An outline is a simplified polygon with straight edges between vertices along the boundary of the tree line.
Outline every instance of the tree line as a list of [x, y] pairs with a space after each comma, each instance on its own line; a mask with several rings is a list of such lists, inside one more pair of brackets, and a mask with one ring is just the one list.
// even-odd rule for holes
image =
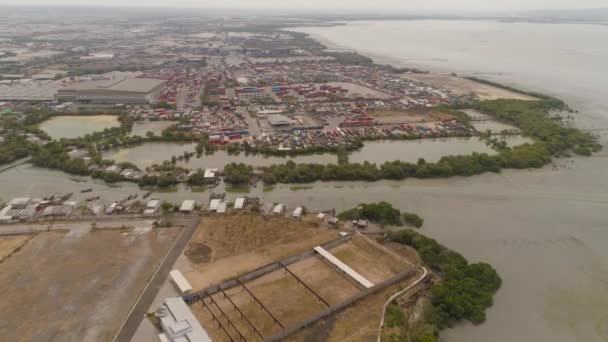
[[[501, 286], [502, 280], [492, 266], [484, 262], [471, 264], [461, 255], [441, 245], [437, 241], [407, 229], [388, 233], [388, 238], [392, 241], [412, 247], [416, 250], [426, 265], [439, 274], [442, 280], [431, 288], [431, 301], [432, 307], [426, 318], [426, 323], [410, 331], [401, 331], [402, 336], [397, 336], [397, 340], [436, 342], [440, 330], [465, 320], [477, 324], [484, 322], [486, 317], [485, 312], [493, 303], [493, 297]], [[393, 325], [405, 325], [404, 318], [394, 313], [393, 309], [391, 316]]]

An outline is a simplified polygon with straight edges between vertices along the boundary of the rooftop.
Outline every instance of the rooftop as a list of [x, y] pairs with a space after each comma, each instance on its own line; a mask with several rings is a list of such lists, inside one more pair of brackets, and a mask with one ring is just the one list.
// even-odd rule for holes
[[80, 91], [101, 90], [145, 93], [153, 91], [156, 88], [164, 83], [165, 81], [157, 79], [145, 78], [128, 78], [126, 79], [116, 79], [92, 81], [78, 82], [61, 89], [63, 91]]
[[159, 338], [171, 341], [209, 342], [212, 341], [205, 330], [194, 316], [187, 305], [182, 298], [178, 297], [166, 298], [164, 304], [157, 310], [156, 314], [160, 318], [164, 333]]

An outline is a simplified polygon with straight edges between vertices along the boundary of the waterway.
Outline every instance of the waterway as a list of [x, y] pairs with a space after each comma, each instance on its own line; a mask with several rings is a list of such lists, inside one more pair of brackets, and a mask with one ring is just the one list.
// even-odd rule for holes
[[102, 131], [107, 128], [117, 127], [121, 126], [116, 116], [110, 115], [96, 115], [94, 116], [55, 116], [48, 120], [41, 123], [39, 127], [54, 139], [67, 138], [77, 138], [92, 133]]
[[[467, 179], [431, 181], [408, 181], [394, 185], [396, 189], [385, 183], [343, 189], [337, 192], [316, 188], [313, 196], [338, 203], [351, 202], [353, 196], [365, 201], [384, 199], [397, 203], [401, 208], [419, 212], [427, 219], [424, 232], [460, 252], [473, 261], [486, 261], [495, 266], [503, 278], [504, 284], [487, 316], [487, 322], [479, 326], [464, 324], [443, 332], [442, 337], [449, 342], [505, 341], [608, 342], [608, 221], [608, 178], [604, 175], [608, 169], [608, 154], [604, 151], [590, 159], [560, 160], [557, 170], [549, 167], [541, 171], [507, 171], [499, 175], [488, 174]], [[310, 33], [332, 48], [358, 51], [371, 56], [378, 62], [442, 72], [472, 75], [525, 89], [546, 93], [562, 99], [579, 111], [573, 122], [580, 128], [608, 128], [608, 79], [605, 75], [608, 65], [608, 25], [514, 23], [486, 21], [412, 20], [400, 21], [351, 22], [344, 26], [303, 28], [296, 30]], [[606, 149], [608, 139], [603, 134], [601, 140]]]

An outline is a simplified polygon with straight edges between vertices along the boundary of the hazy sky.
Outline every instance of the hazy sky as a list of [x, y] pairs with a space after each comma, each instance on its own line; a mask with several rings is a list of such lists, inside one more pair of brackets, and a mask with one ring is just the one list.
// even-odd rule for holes
[[122, 6], [187, 7], [240, 8], [244, 9], [257, 8], [296, 9], [311, 10], [315, 9], [340, 10], [346, 11], [371, 9], [382, 10], [388, 7], [395, 10], [438, 11], [454, 10], [467, 11], [484, 11], [505, 10], [514, 11], [536, 9], [566, 9], [585, 8], [608, 7], [608, 0], [461, 0], [330, 0], [185, 0], [41, 0], [0, 0], [0, 4], [25, 5], [39, 4], [48, 5], [64, 4], [77, 5], [104, 5], [109, 6], [118, 5]]

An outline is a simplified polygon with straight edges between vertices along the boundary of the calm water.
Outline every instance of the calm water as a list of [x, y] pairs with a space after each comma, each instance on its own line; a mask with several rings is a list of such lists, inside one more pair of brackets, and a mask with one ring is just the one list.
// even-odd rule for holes
[[[441, 139], [430, 139], [395, 141], [379, 141], [369, 142], [359, 151], [353, 152], [348, 160], [352, 162], [362, 162], [367, 161], [380, 164], [389, 161], [400, 160], [412, 162], [417, 162], [420, 157], [430, 162], [438, 161], [442, 156], [453, 155], [470, 154], [474, 152], [493, 154], [497, 153], [477, 138], [443, 138]], [[282, 164], [290, 160], [299, 163], [313, 163], [328, 164], [337, 162], [336, 156], [331, 154], [320, 154], [291, 157], [265, 157], [261, 155], [230, 155], [224, 151], [218, 151], [212, 155], [204, 155], [200, 158], [193, 157], [188, 162], [179, 160], [178, 165], [189, 169], [208, 168], [223, 168], [228, 164], [234, 162], [241, 162], [254, 166], [269, 166], [275, 164]], [[138, 146], [109, 151], [103, 154], [104, 158], [121, 162], [130, 161], [142, 169], [155, 164], [159, 164], [166, 160], [170, 160], [172, 156], [179, 156], [186, 152], [194, 152], [196, 144], [149, 143]], [[519, 136], [510, 136], [505, 138], [510, 146], [522, 144], [533, 140]]]
[[[476, 327], [465, 325], [444, 332], [443, 337], [447, 342], [503, 341], [608, 342], [608, 217], [605, 213], [608, 209], [608, 161], [606, 151], [593, 158], [559, 162], [560, 168], [556, 171], [549, 168], [542, 172], [508, 171], [498, 175], [485, 175], [468, 179], [399, 183], [394, 190], [387, 185], [368, 185], [364, 190], [342, 189], [339, 194], [319, 188], [314, 190], [314, 196], [339, 203], [349, 202], [356, 192], [365, 192], [365, 200], [386, 199], [397, 203], [403, 208], [422, 213], [427, 218], [425, 232], [474, 260], [491, 262], [503, 276], [504, 283], [485, 324]], [[297, 29], [319, 37], [330, 46], [368, 53], [380, 62], [419, 67], [434, 71], [475, 75], [500, 82], [557, 96], [580, 111], [575, 121], [580, 128], [608, 128], [608, 76], [608, 26], [560, 24], [505, 23], [486, 21], [457, 21], [421, 20], [411, 21], [358, 22], [339, 27]], [[601, 136], [604, 147], [608, 138]]]
[[[193, 157], [188, 162], [184, 161], [178, 161], [178, 165], [183, 167], [192, 169], [205, 168], [224, 168], [227, 164], [235, 162], [242, 162], [254, 166], [269, 166], [275, 164], [281, 164], [286, 162], [292, 160], [298, 163], [321, 163], [328, 164], [337, 162], [337, 158], [333, 155], [328, 154], [322, 155], [312, 155], [300, 156], [293, 158], [271, 157], [265, 157], [261, 155], [251, 155], [247, 156], [243, 153], [239, 155], [230, 155], [224, 151], [217, 151], [212, 155], [203, 155], [199, 158]], [[114, 160], [118, 162], [128, 161], [133, 163], [143, 169], [154, 164], [159, 164], [166, 160], [170, 160], [172, 156], [176, 156], [183, 155], [184, 152], [194, 152], [197, 144], [155, 143], [149, 143], [143, 145], [115, 150], [108, 151], [103, 154], [103, 158]]]
[[[377, 141], [368, 143], [359, 151], [353, 152], [349, 158], [349, 162], [357, 162], [361, 163], [367, 161], [380, 164], [389, 161], [399, 160], [413, 162], [417, 162], [419, 158], [423, 158], [429, 162], [435, 162], [445, 156], [452, 155], [466, 155], [474, 152], [481, 153], [494, 154], [498, 153], [476, 137], [470, 138], [451, 138], [429, 139], [398, 141]], [[519, 145], [532, 142], [533, 140], [519, 136], [509, 136], [505, 138], [509, 146]]]
[[77, 138], [95, 132], [102, 131], [107, 128], [118, 127], [120, 126], [116, 116], [108, 115], [97, 115], [95, 116], [56, 116], [40, 124], [39, 127], [52, 137], [53, 139], [68, 138]]

